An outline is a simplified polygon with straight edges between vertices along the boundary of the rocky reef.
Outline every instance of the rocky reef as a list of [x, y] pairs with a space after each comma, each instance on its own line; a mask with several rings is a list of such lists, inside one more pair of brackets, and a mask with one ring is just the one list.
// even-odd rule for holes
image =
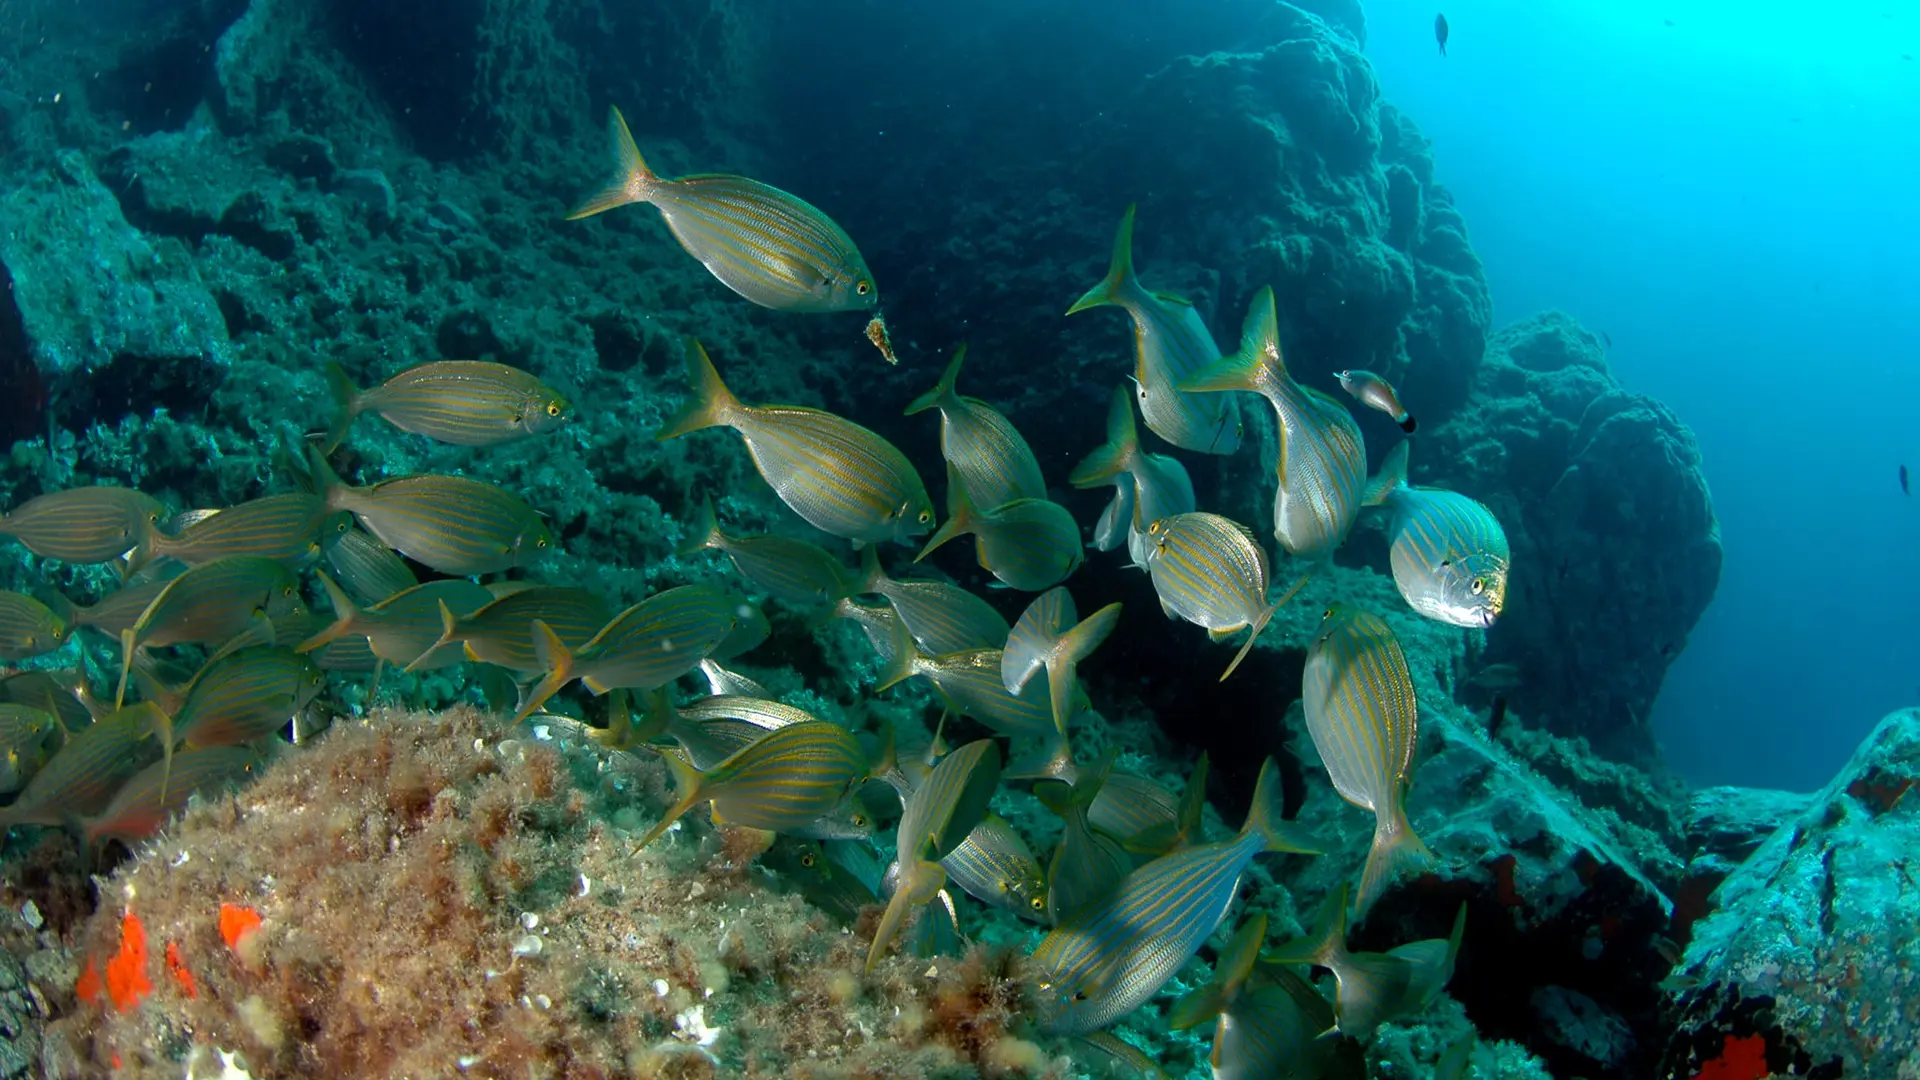
[[[734, 529], [815, 538], [775, 501], [733, 439], [651, 440], [683, 395], [681, 338], [697, 334], [743, 398], [830, 407], [893, 440], [932, 478], [940, 463], [934, 426], [898, 415], [957, 343], [971, 344], [965, 391], [999, 406], [1028, 437], [1057, 498], [1088, 524], [1100, 502], [1064, 485], [1068, 465], [1100, 442], [1107, 397], [1130, 371], [1126, 323], [1113, 314], [1060, 315], [1102, 272], [1120, 211], [1139, 202], [1138, 263], [1148, 286], [1186, 297], [1229, 348], [1253, 293], [1274, 286], [1288, 361], [1306, 384], [1334, 392], [1333, 370], [1364, 366], [1392, 378], [1422, 417], [1412, 476], [1478, 497], [1506, 523], [1516, 570], [1506, 617], [1488, 634], [1416, 619], [1394, 591], [1377, 534], [1363, 530], [1287, 610], [1228, 683], [1193, 677], [1227, 658], [1203, 633], [1162, 620], [1147, 577], [1097, 556], [1070, 583], [1083, 611], [1121, 600], [1128, 614], [1085, 674], [1100, 718], [1076, 735], [1084, 760], [1106, 751], [1174, 787], [1202, 749], [1213, 757], [1210, 796], [1237, 817], [1266, 754], [1281, 760], [1289, 809], [1327, 838], [1328, 858], [1255, 866], [1245, 893], [1287, 932], [1356, 868], [1370, 823], [1331, 792], [1299, 722], [1300, 669], [1321, 609], [1336, 598], [1385, 613], [1414, 659], [1426, 733], [1411, 810], [1440, 867], [1391, 891], [1353, 935], [1356, 948], [1443, 936], [1462, 902], [1469, 930], [1450, 998], [1383, 1030], [1368, 1050], [1377, 1075], [1422, 1076], [1469, 1027], [1491, 1043], [1479, 1075], [1640, 1079], [1669, 1051], [1660, 939], [1745, 855], [1746, 842], [1697, 843], [1643, 721], [1665, 671], [1713, 593], [1719, 545], [1693, 438], [1667, 409], [1616, 384], [1588, 333], [1557, 315], [1494, 331], [1484, 275], [1424, 136], [1379, 94], [1355, 1], [1212, 0], [1182, 16], [1075, 0], [908, 8], [849, 2], [761, 7], [718, 1], [395, 4], [344, 0], [203, 0], [167, 6], [112, 4], [144, 29], [15, 0], [0, 57], [0, 465], [0, 505], [92, 481], [134, 485], [176, 508], [227, 506], [287, 487], [289, 447], [326, 424], [326, 360], [365, 386], [423, 359], [487, 359], [518, 365], [568, 393], [581, 420], [550, 440], [474, 453], [360, 422], [341, 465], [351, 479], [456, 471], [504, 484], [545, 513], [559, 548], [531, 577], [593, 588], [617, 607], [670, 585], [730, 575], [721, 559], [673, 553], [705, 495]], [[57, 831], [14, 836], [2, 874], [14, 913], [30, 898], [40, 926], [3, 919], [0, 1021], [18, 1034], [0, 1073], [177, 1075], [181, 1059], [239, 1052], [262, 1075], [437, 1074], [466, 1059], [485, 1075], [819, 1075], [1064, 1075], [1073, 1046], [1030, 1040], [1014, 962], [1031, 928], [990, 914], [974, 927], [988, 948], [854, 978], [867, 924], [836, 925], [713, 835], [630, 861], [623, 840], [665, 802], [658, 764], [553, 730], [544, 738], [458, 709], [352, 721], [233, 800], [199, 807], [149, 849], [90, 886]], [[769, 313], [719, 287], [645, 207], [570, 225], [559, 218], [606, 170], [606, 105], [619, 105], [660, 173], [737, 170], [802, 193], [849, 229], [872, 265], [903, 362], [886, 368], [847, 319]], [[761, 595], [775, 633], [744, 662], [771, 690], [818, 713], [932, 727], [940, 711], [923, 690], [873, 699], [876, 661], [859, 632]], [[1273, 473], [1252, 450], [1190, 463], [1202, 505], [1244, 521], [1266, 521]], [[149, 1004], [123, 1012], [75, 994], [89, 960], [103, 967], [128, 951], [129, 914], [142, 926]], [[110, 577], [22, 555], [0, 564], [0, 585], [98, 599]], [[1204, 1043], [1166, 1031], [1157, 1005], [1126, 1030], [1172, 1072], [1204, 1069]], [[387, 684], [423, 708], [479, 700], [475, 687], [441, 674]], [[1039, 844], [1059, 827], [1022, 792], [997, 808]], [[261, 918], [250, 946], [222, 939], [223, 903]], [[1375, 463], [1401, 434], [1382, 416], [1359, 416]], [[363, 712], [365, 686], [340, 680], [329, 701], [343, 716]], [[965, 586], [987, 581], [963, 555], [933, 559]], [[359, 1059], [363, 1040], [398, 1042], [415, 1058]], [[378, 934], [357, 933], [356, 914], [390, 912]], [[1196, 962], [1171, 987], [1191, 991], [1206, 977]], [[556, 707], [601, 720], [583, 694]]]

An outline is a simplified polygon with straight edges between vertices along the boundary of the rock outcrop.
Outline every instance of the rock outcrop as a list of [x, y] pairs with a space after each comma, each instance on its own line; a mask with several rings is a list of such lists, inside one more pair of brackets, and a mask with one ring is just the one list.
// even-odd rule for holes
[[1913, 990], [1914, 972], [1920, 969], [1920, 854], [1920, 804], [1908, 795], [1920, 776], [1920, 708], [1886, 716], [1837, 776], [1801, 810], [1791, 814], [1728, 876], [1711, 898], [1716, 910], [1693, 924], [1691, 941], [1670, 985], [1677, 1029], [1658, 1076], [1691, 1077], [1717, 1058], [1759, 1061], [1774, 1073], [1825, 1079], [1920, 1075], [1920, 1003]]

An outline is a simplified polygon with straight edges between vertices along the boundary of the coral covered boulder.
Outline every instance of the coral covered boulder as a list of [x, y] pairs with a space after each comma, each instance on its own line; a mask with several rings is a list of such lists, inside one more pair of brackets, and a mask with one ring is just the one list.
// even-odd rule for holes
[[1707, 1063], [1735, 1054], [1762, 1061], [1774, 1073], [1831, 1078], [1920, 1076], [1920, 1011], [1910, 986], [1920, 963], [1920, 894], [1914, 863], [1920, 850], [1920, 806], [1908, 793], [1920, 775], [1920, 708], [1886, 716], [1832, 782], [1814, 796], [1810, 806], [1788, 819], [1723, 882], [1712, 898], [1718, 910], [1695, 924], [1671, 1003], [1679, 1019], [1661, 1076], [1692, 1076]]
[[1513, 567], [1504, 615], [1488, 637], [1487, 661], [1517, 666], [1520, 680], [1506, 695], [1515, 711], [1560, 733], [1586, 736], [1603, 753], [1651, 762], [1654, 748], [1646, 719], [1669, 666], [1715, 593], [1722, 561], [1718, 528], [1693, 433], [1662, 403], [1618, 386], [1594, 337], [1564, 315], [1549, 313], [1507, 327], [1492, 339], [1466, 408], [1423, 439], [1413, 456], [1414, 482], [1456, 489], [1482, 499], [1499, 517], [1512, 545]]

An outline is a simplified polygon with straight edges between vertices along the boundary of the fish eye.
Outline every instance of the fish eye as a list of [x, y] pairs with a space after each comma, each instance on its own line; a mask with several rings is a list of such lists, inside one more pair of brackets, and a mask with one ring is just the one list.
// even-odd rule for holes
[[1043, 911], [1045, 907], [1045, 900], [1038, 896], [1035, 896], [1029, 899], [1029, 908], [1037, 912]]
[[802, 866], [806, 868], [811, 868], [816, 864], [815, 856], [810, 851], [802, 854], [799, 861]]
[[850, 818], [850, 823], [856, 827], [865, 827], [867, 823], [867, 819], [864, 814], [854, 813]]
[[290, 585], [283, 588], [283, 596], [288, 597], [293, 597], [296, 592], [296, 588]]
[[547, 414], [551, 417], [558, 418], [561, 414], [562, 408], [558, 402], [549, 402], [546, 408]]
[[867, 279], [861, 279], [856, 282], [855, 289], [857, 295], [862, 296], [869, 295], [872, 291], [872, 285]]
[[539, 549], [545, 549], [549, 544], [548, 538], [540, 537], [535, 539], [535, 547]]
[[1452, 563], [1450, 559], [1446, 559], [1441, 561], [1439, 564], [1440, 568], [1445, 569], [1451, 567]]
[[1474, 578], [1470, 584], [1470, 588], [1473, 594], [1478, 595], [1484, 593], [1487, 584], [1483, 578]]
[[932, 520], [932, 513], [928, 510], [922, 510], [917, 517], [920, 524], [929, 524]]

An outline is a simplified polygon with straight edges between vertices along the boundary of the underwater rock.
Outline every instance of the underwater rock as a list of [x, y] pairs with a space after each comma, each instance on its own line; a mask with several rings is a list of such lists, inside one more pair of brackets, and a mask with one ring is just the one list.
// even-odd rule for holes
[[683, 827], [636, 857], [631, 841], [667, 799], [658, 759], [605, 750], [556, 721], [513, 728], [464, 708], [438, 714], [379, 713], [368, 722], [341, 722], [309, 749], [288, 752], [243, 793], [195, 808], [102, 887], [107, 900], [79, 935], [80, 961], [119, 965], [89, 985], [109, 1001], [75, 1001], [73, 985], [39, 987], [66, 1011], [47, 1031], [49, 1075], [173, 1076], [192, 1047], [239, 1056], [253, 1076], [297, 1077], [506, 1075], [693, 1076], [1067, 1076], [1066, 1063], [1012, 1032], [1025, 1001], [1005, 951], [973, 950], [965, 958], [887, 958], [870, 978], [861, 975], [866, 939], [836, 926], [748, 862], [755, 841]]
[[1660, 402], [1619, 388], [1594, 337], [1565, 315], [1550, 312], [1504, 328], [1491, 340], [1466, 407], [1422, 438], [1412, 460], [1413, 482], [1459, 490], [1485, 502], [1501, 520], [1514, 552], [1506, 610], [1487, 638], [1486, 663], [1515, 665], [1519, 680], [1505, 695], [1514, 712], [1559, 734], [1584, 736], [1606, 756], [1650, 767], [1658, 760], [1647, 719], [1667, 670], [1715, 592], [1723, 559], [1716, 520], [1693, 433]]
[[1913, 971], [1920, 967], [1920, 892], [1914, 864], [1920, 852], [1920, 803], [1907, 796], [1920, 776], [1920, 709], [1907, 709], [1885, 717], [1835, 778], [1801, 812], [1789, 818], [1729, 875], [1712, 897], [1717, 910], [1694, 923], [1670, 1004], [1678, 1021], [1658, 1076], [1691, 1078], [1705, 1062], [1736, 1051], [1764, 1059], [1771, 1071], [1809, 1077], [1888, 1077], [1920, 1074], [1920, 1004], [1912, 990]]
[[[1664, 931], [1671, 904], [1655, 880], [1677, 880], [1681, 862], [1652, 832], [1631, 826], [1609, 811], [1593, 811], [1537, 773], [1502, 744], [1445, 708], [1422, 708], [1422, 748], [1407, 805], [1412, 826], [1437, 857], [1426, 873], [1404, 878], [1378, 902], [1352, 936], [1353, 948], [1381, 950], [1408, 940], [1445, 935], [1458, 904], [1468, 904], [1467, 935], [1450, 989], [1484, 1036], [1517, 1041], [1545, 1060], [1555, 1075], [1642, 1080], [1659, 1045], [1658, 996], [1644, 972], [1658, 966], [1654, 937]], [[1295, 894], [1311, 898], [1358, 876], [1373, 826], [1372, 816], [1347, 804], [1326, 784], [1317, 760], [1307, 760], [1308, 795], [1298, 818], [1312, 828], [1327, 854], [1301, 866]], [[1286, 720], [1298, 752], [1312, 756], [1297, 704]]]
[[64, 407], [89, 408], [101, 393], [119, 396], [105, 410], [112, 416], [127, 411], [127, 387], [139, 385], [142, 405], [178, 406], [203, 400], [223, 378], [228, 362], [228, 333], [217, 303], [202, 282], [188, 254], [177, 245], [151, 243], [125, 216], [120, 203], [77, 151], [60, 152], [48, 167], [30, 172], [0, 198], [0, 261], [14, 285], [8, 303], [16, 307], [31, 356], [51, 395]]

